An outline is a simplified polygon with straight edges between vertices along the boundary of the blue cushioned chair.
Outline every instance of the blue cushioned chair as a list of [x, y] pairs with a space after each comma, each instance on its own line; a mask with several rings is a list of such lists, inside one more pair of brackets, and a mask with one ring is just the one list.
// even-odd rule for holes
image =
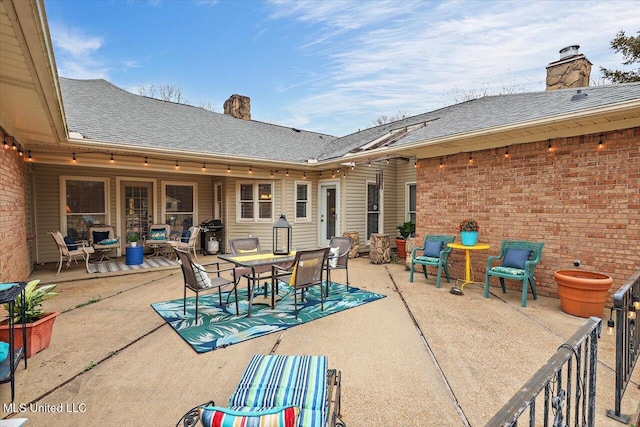
[[[523, 285], [521, 304], [522, 307], [526, 307], [528, 288], [530, 284], [531, 290], [535, 301], [537, 299], [534, 272], [536, 266], [540, 261], [544, 242], [535, 242], [508, 240], [503, 240], [499, 256], [490, 256], [488, 259], [485, 280], [484, 297], [489, 299], [489, 293], [490, 277], [495, 276], [499, 278], [503, 293], [506, 293], [504, 278], [522, 281]], [[493, 263], [502, 260], [501, 265], [493, 265]]]
[[[300, 409], [297, 426], [306, 427], [345, 426], [340, 417], [340, 403], [341, 373], [334, 369], [328, 369], [327, 356], [322, 356], [253, 355], [230, 399], [228, 409], [234, 412], [234, 418], [241, 418], [243, 413], [248, 415], [270, 409], [287, 407], [293, 405]], [[198, 412], [207, 411], [214, 411], [213, 401], [187, 412], [179, 422], [178, 426], [195, 426], [198, 421]]]
[[437, 274], [436, 287], [441, 288], [441, 272], [443, 268], [448, 284], [450, 281], [448, 266], [448, 257], [451, 252], [451, 248], [446, 245], [449, 243], [453, 243], [456, 236], [444, 235], [425, 235], [424, 246], [414, 248], [411, 255], [410, 282], [413, 283], [415, 265], [422, 265], [425, 278], [428, 278], [427, 271], [427, 266], [437, 267]]

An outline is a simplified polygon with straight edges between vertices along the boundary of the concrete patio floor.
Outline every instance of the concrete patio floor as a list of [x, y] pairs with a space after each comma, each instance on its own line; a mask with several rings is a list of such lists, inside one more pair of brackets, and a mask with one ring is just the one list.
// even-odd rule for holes
[[[386, 298], [290, 329], [203, 354], [196, 354], [151, 307], [151, 303], [183, 297], [182, 275], [178, 267], [125, 275], [88, 275], [80, 264], [56, 276], [52, 265], [39, 266], [30, 279], [38, 278], [43, 283], [58, 283], [59, 297], [45, 303], [46, 311], [62, 311], [55, 323], [51, 346], [28, 360], [28, 370], [21, 364], [17, 371], [15, 403], [26, 405], [26, 412], [14, 414], [3, 413], [3, 417], [29, 418], [28, 426], [56, 426], [151, 425], [173, 426], [187, 410], [210, 399], [224, 407], [252, 354], [260, 353], [328, 355], [329, 365], [342, 371], [342, 416], [348, 426], [483, 426], [586, 320], [562, 313], [558, 299], [539, 297], [536, 302], [530, 297], [527, 308], [520, 308], [520, 292], [509, 291], [505, 294], [493, 287], [490, 299], [483, 298], [481, 285], [467, 285], [463, 296], [452, 295], [444, 278], [442, 289], [436, 289], [434, 279], [416, 275], [415, 283], [409, 283], [409, 274], [401, 264], [372, 265], [366, 257], [349, 260], [351, 285], [384, 294]], [[603, 329], [598, 351], [596, 418], [597, 426], [619, 426], [623, 424], [606, 417], [606, 410], [614, 407], [615, 342]], [[638, 411], [640, 374], [636, 369], [623, 399], [622, 412], [635, 418]], [[10, 399], [9, 383], [0, 386], [3, 403]], [[335, 272], [332, 279], [344, 283], [344, 272]], [[37, 403], [42, 411], [32, 413], [28, 403]], [[69, 412], [44, 411], [61, 406]], [[215, 261], [210, 255], [200, 262]]]

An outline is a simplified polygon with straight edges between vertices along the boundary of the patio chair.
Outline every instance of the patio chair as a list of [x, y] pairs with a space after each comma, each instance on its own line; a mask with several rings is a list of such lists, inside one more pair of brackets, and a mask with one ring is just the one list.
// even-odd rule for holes
[[275, 290], [278, 281], [288, 282], [293, 289], [294, 295], [294, 308], [296, 320], [298, 316], [297, 302], [298, 290], [301, 290], [301, 300], [304, 300], [304, 291], [309, 288], [316, 285], [320, 285], [321, 306], [321, 310], [324, 310], [324, 295], [323, 284], [330, 247], [317, 249], [297, 251], [295, 257], [293, 264], [287, 267], [279, 265], [272, 265], [272, 290], [271, 294], [272, 300], [272, 308], [275, 304]]
[[89, 266], [88, 266], [90, 254], [95, 252], [93, 248], [85, 241], [79, 242], [69, 245], [66, 242], [60, 231], [49, 231], [48, 233], [53, 237], [59, 252], [59, 261], [56, 276], [60, 274], [63, 261], [67, 260], [66, 267], [67, 269], [70, 265], [71, 261], [75, 261], [77, 264], [77, 259], [80, 258], [84, 259], [87, 272], [89, 272]]
[[[508, 240], [503, 240], [499, 256], [492, 256], [488, 257], [484, 289], [484, 297], [489, 299], [489, 293], [490, 277], [495, 276], [499, 278], [503, 293], [506, 293], [506, 289], [504, 279], [511, 279], [521, 281], [523, 285], [521, 303], [521, 307], [526, 307], [528, 288], [529, 283], [535, 301], [537, 299], [534, 272], [536, 266], [540, 261], [544, 242], [535, 242]], [[493, 266], [493, 262], [502, 260], [501, 266]]]
[[95, 251], [100, 254], [100, 258], [96, 260], [96, 262], [109, 261], [113, 260], [106, 255], [113, 250], [117, 250], [120, 246], [120, 242], [119, 237], [115, 235], [114, 227], [109, 225], [94, 225], [88, 228], [88, 235], [89, 245], [93, 247]]
[[446, 235], [425, 235], [423, 246], [414, 248], [411, 255], [410, 282], [413, 283], [414, 271], [416, 265], [421, 265], [425, 278], [428, 278], [427, 270], [427, 266], [437, 267], [437, 274], [436, 287], [441, 288], [441, 273], [443, 269], [448, 283], [450, 282], [448, 263], [448, 258], [452, 249], [446, 245], [454, 242], [456, 236]]
[[347, 290], [349, 287], [348, 263], [352, 242], [352, 237], [341, 237], [333, 236], [330, 240], [330, 249], [328, 257], [327, 270], [327, 275], [326, 294], [328, 297], [331, 280], [331, 270], [345, 270]]
[[[215, 425], [277, 425], [285, 427], [325, 427], [346, 426], [340, 417], [341, 395], [341, 371], [328, 368], [327, 356], [253, 355], [230, 399], [228, 407], [216, 407], [212, 401], [194, 408], [182, 417], [176, 427], [192, 427], [198, 425], [211, 426], [214, 418], [221, 423]], [[267, 422], [273, 420], [273, 424]]]
[[[232, 254], [239, 254], [256, 252], [261, 252], [259, 238], [255, 237], [249, 237], [245, 238], [229, 239], [229, 248]], [[248, 290], [251, 291], [251, 282], [255, 280], [259, 281], [263, 279], [265, 280], [271, 278], [271, 265], [261, 266], [252, 269], [241, 267], [237, 268], [236, 274], [243, 277], [247, 278]], [[265, 284], [265, 296], [266, 294], [266, 282]]]
[[167, 249], [171, 249], [170, 238], [171, 226], [167, 224], [154, 224], [149, 227], [148, 235], [144, 237], [144, 247], [148, 247], [154, 251], [150, 257], [159, 257], [166, 253]]
[[189, 252], [189, 251], [193, 252], [194, 258], [198, 260], [196, 251], [197, 249], [197, 240], [200, 233], [200, 227], [196, 226], [193, 226], [184, 232], [182, 236], [170, 242], [171, 246], [175, 249], [183, 250]]
[[235, 281], [221, 276], [221, 273], [228, 271], [233, 271], [233, 268], [221, 269], [220, 264], [216, 262], [214, 270], [208, 269], [192, 261], [189, 252], [174, 248], [176, 254], [183, 273], [184, 283], [183, 314], [186, 314], [186, 308], [187, 288], [195, 293], [195, 317], [197, 320], [199, 293], [218, 288], [219, 304], [223, 306], [222, 297], [222, 288], [232, 284], [235, 298], [236, 313], [239, 313], [237, 287]]

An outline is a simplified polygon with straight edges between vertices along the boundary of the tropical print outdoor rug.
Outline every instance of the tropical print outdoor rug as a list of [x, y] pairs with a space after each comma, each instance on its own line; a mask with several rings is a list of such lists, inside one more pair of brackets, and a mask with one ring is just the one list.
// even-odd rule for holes
[[[324, 311], [321, 310], [319, 285], [307, 290], [305, 301], [301, 303], [298, 295], [298, 320], [294, 314], [294, 298], [291, 287], [281, 283], [278, 295], [283, 298], [277, 302], [274, 310], [268, 305], [253, 303], [251, 318], [246, 317], [248, 306], [246, 286], [239, 285], [238, 293], [240, 316], [236, 314], [232, 293], [229, 305], [220, 307], [217, 290], [199, 296], [198, 319], [194, 320], [195, 304], [195, 297], [188, 298], [186, 315], [183, 314], [183, 298], [151, 304], [152, 308], [173, 327], [176, 332], [199, 353], [206, 352], [276, 332], [374, 301], [386, 297], [383, 295], [369, 292], [350, 286], [348, 290], [345, 285], [333, 282], [330, 287], [330, 292], [324, 303]], [[223, 304], [226, 300], [227, 293], [223, 293]]]

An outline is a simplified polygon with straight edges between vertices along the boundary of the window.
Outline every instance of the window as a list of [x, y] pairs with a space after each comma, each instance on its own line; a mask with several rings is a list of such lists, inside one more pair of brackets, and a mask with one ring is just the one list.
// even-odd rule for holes
[[165, 223], [171, 225], [171, 234], [172, 238], [182, 235], [182, 232], [189, 229], [194, 223], [195, 215], [195, 184], [165, 184], [163, 193], [164, 201], [164, 215]]
[[237, 190], [238, 205], [237, 222], [273, 222], [273, 183], [269, 182], [258, 182], [246, 183], [238, 183]]
[[62, 195], [64, 202], [63, 223], [66, 230], [66, 235], [71, 237], [75, 240], [86, 240], [88, 237], [87, 232], [88, 228], [95, 224], [106, 224], [108, 206], [107, 199], [107, 187], [108, 183], [107, 179], [83, 178], [68, 178], [62, 177]]
[[306, 182], [296, 182], [295, 185], [296, 192], [295, 199], [296, 212], [295, 216], [295, 220], [301, 222], [311, 221], [310, 183]]
[[407, 183], [406, 188], [406, 200], [405, 205], [407, 210], [405, 217], [406, 221], [409, 221], [416, 224], [416, 192], [417, 188], [415, 183]]
[[366, 219], [367, 240], [369, 240], [371, 234], [379, 233], [380, 219], [380, 194], [381, 192], [379, 187], [374, 183], [367, 183], [367, 221]]

